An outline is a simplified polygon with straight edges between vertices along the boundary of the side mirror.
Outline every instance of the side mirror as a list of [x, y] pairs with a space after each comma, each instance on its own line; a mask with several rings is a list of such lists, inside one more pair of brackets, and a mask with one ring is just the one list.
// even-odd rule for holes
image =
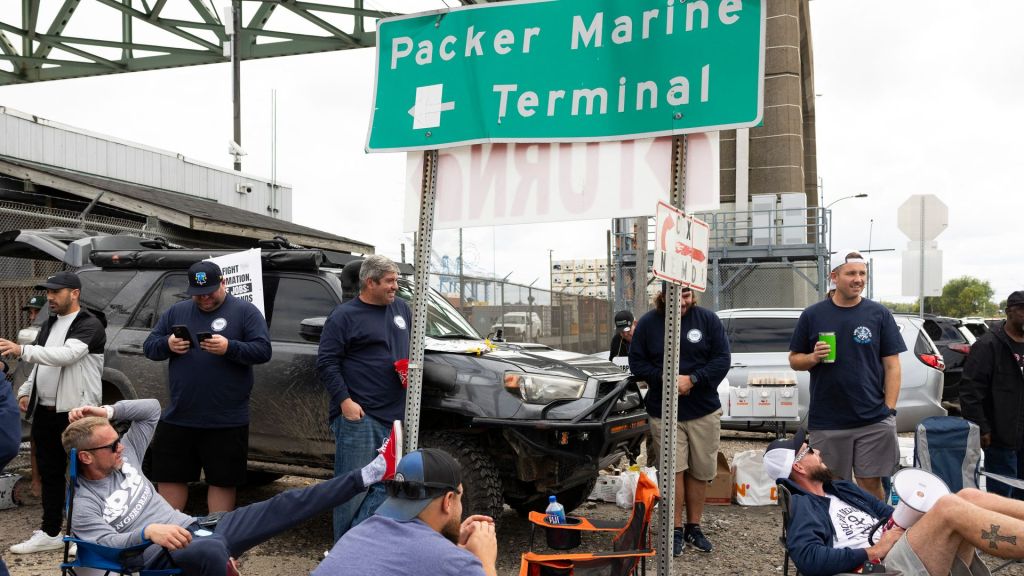
[[300, 327], [299, 332], [301, 337], [305, 340], [311, 342], [319, 343], [320, 341], [325, 321], [328, 318], [324, 316], [304, 319], [300, 322]]

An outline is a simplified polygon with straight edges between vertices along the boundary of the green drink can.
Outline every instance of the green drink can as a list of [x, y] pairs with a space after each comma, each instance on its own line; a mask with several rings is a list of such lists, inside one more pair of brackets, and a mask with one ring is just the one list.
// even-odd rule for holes
[[829, 354], [821, 361], [824, 363], [834, 363], [836, 359], [836, 336], [834, 332], [820, 332], [818, 336], [818, 342], [826, 342], [830, 347]]

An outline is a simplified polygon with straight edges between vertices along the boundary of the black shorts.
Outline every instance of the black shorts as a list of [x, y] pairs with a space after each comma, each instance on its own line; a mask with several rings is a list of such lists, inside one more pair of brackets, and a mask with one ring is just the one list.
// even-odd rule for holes
[[209, 429], [180, 426], [160, 421], [157, 426], [151, 448], [151, 470], [150, 479], [154, 482], [186, 483], [198, 481], [202, 469], [207, 484], [220, 487], [235, 487], [244, 484], [246, 478], [248, 443], [248, 425], [238, 427]]

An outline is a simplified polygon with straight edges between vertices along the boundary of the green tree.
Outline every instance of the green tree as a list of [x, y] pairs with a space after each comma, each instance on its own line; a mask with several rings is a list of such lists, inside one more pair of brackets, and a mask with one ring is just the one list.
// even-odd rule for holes
[[918, 313], [919, 309], [917, 302], [909, 303], [902, 303], [882, 301], [881, 304], [894, 313], [901, 314], [914, 314]]
[[934, 314], [954, 317], [977, 316], [989, 316], [995, 314], [997, 310], [996, 304], [992, 302], [994, 292], [988, 281], [984, 281], [970, 276], [963, 276], [949, 281], [943, 288], [941, 296], [937, 297], [926, 298], [925, 303], [926, 310]]

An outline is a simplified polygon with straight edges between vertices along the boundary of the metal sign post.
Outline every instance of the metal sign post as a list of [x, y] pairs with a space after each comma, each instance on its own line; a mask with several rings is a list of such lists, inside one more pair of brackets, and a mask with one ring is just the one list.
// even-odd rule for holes
[[[681, 286], [675, 283], [667, 283], [663, 372], [661, 449], [658, 476], [662, 499], [658, 514], [659, 540], [657, 544], [658, 576], [670, 576], [672, 572], [673, 527], [675, 495], [675, 450], [678, 408], [678, 392], [676, 384], [679, 367], [680, 329], [681, 324], [680, 311]], [[673, 180], [671, 194], [671, 203], [680, 210], [684, 209], [687, 138], [683, 135], [673, 139]]]
[[413, 322], [411, 334], [407, 397], [404, 419], [405, 454], [418, 448], [418, 439], [422, 393], [423, 370], [427, 309], [427, 296], [429, 289], [429, 270], [435, 208], [438, 150], [428, 150], [423, 152], [422, 193], [419, 215], [419, 225], [415, 245], [414, 268], [414, 277]]

